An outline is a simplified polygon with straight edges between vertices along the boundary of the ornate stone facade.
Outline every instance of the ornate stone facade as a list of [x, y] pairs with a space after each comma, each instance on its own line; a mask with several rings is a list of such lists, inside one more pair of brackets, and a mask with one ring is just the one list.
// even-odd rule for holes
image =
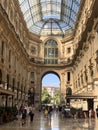
[[[7, 102], [7, 105], [13, 105], [17, 103], [19, 104], [24, 103], [28, 100], [28, 91], [30, 87], [35, 87], [35, 104], [40, 105], [41, 95], [42, 79], [44, 75], [51, 72], [55, 74], [59, 77], [60, 81], [61, 93], [61, 102], [64, 103], [66, 96], [66, 91], [69, 86], [72, 90], [72, 94], [87, 93], [91, 93], [95, 96], [98, 97], [98, 83], [98, 47], [97, 43], [98, 39], [98, 16], [96, 13], [98, 4], [97, 0], [90, 1], [86, 0], [82, 6], [82, 10], [79, 15], [78, 22], [76, 25], [76, 29], [73, 34], [68, 34], [70, 35], [63, 37], [65, 38], [52, 36], [48, 37], [40, 37], [36, 35], [29, 32], [25, 22], [17, 0], [1, 0], [0, 3], [0, 75], [1, 89], [6, 89], [6, 95], [5, 97], [4, 92], [0, 96], [0, 100], [3, 100], [4, 104], [0, 104], [1, 105], [5, 105]], [[58, 45], [58, 64], [44, 64], [44, 47], [47, 40], [52, 39], [56, 41]], [[98, 103], [98, 99], [94, 97], [94, 109]], [[68, 74], [70, 71], [70, 80], [68, 80]], [[7, 88], [5, 87], [7, 83]], [[6, 99], [7, 95], [9, 97]]]

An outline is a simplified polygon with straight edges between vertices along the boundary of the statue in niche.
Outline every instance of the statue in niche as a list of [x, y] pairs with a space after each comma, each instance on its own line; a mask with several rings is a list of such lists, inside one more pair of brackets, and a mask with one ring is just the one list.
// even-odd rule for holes
[[29, 98], [31, 106], [33, 103], [34, 105], [34, 100], [35, 92], [35, 88], [33, 87], [31, 87], [28, 91]]
[[66, 105], [70, 105], [70, 99], [67, 97], [70, 96], [72, 95], [72, 90], [69, 86], [66, 90]]
[[69, 86], [66, 90], [66, 95], [72, 95], [72, 90]]
[[88, 80], [88, 78], [86, 70], [85, 72], [85, 77], [86, 83]]
[[36, 48], [34, 47], [31, 48], [31, 53], [34, 54], [36, 53]]

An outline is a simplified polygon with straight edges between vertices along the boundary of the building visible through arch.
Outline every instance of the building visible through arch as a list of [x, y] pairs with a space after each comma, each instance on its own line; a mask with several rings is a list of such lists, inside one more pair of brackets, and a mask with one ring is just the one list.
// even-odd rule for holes
[[[46, 101], [48, 104], [54, 105], [58, 104], [57, 105], [59, 104], [60, 106], [61, 102], [61, 90], [60, 83], [61, 85], [60, 80], [60, 78], [58, 74], [54, 72], [47, 72], [42, 76], [42, 80], [41, 93], [41, 104], [45, 104]], [[45, 95], [47, 95], [46, 97], [45, 99]], [[47, 94], [44, 93], [45, 91], [46, 93]], [[58, 99], [55, 98], [56, 96], [57, 98]]]
[[[58, 72], [54, 70], [53, 71], [47, 70], [43, 72], [41, 77], [41, 94], [42, 94], [42, 87], [44, 87], [44, 86], [42, 86], [42, 81], [45, 76], [47, 76], [48, 74], [51, 74], [57, 76], [60, 82], [60, 84], [59, 84], [59, 88], [61, 92], [61, 79], [60, 79], [60, 76]], [[48, 86], [45, 86], [45, 87], [50, 87], [49, 85]], [[52, 87], [57, 87], [57, 86], [52, 86]], [[54, 85], [55, 83], [53, 83]], [[48, 82], [49, 82], [49, 81]], [[55, 82], [55, 81], [54, 81]]]

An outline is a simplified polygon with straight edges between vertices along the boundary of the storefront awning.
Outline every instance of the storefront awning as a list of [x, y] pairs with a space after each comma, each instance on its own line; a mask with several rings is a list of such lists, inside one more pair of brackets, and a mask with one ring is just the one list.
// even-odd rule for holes
[[0, 89], [0, 95], [7, 95], [12, 96], [10, 95], [14, 96], [16, 94], [14, 92], [1, 88]]
[[66, 96], [67, 99], [93, 99], [98, 97], [92, 93], [81, 93], [79, 94], [74, 94]]

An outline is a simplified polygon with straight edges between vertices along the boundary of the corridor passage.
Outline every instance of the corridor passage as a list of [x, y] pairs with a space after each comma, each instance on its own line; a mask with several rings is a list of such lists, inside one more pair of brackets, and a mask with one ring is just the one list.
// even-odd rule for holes
[[22, 125], [20, 116], [18, 120], [15, 120], [12, 122], [0, 125], [0, 130], [98, 130], [98, 120], [97, 118], [93, 119], [75, 119], [62, 117], [60, 113], [54, 112], [51, 117], [52, 118], [48, 118], [44, 117], [43, 113], [39, 112], [36, 112], [35, 114], [34, 121], [31, 123], [28, 116], [27, 120], [25, 125], [24, 123], [23, 127]]

